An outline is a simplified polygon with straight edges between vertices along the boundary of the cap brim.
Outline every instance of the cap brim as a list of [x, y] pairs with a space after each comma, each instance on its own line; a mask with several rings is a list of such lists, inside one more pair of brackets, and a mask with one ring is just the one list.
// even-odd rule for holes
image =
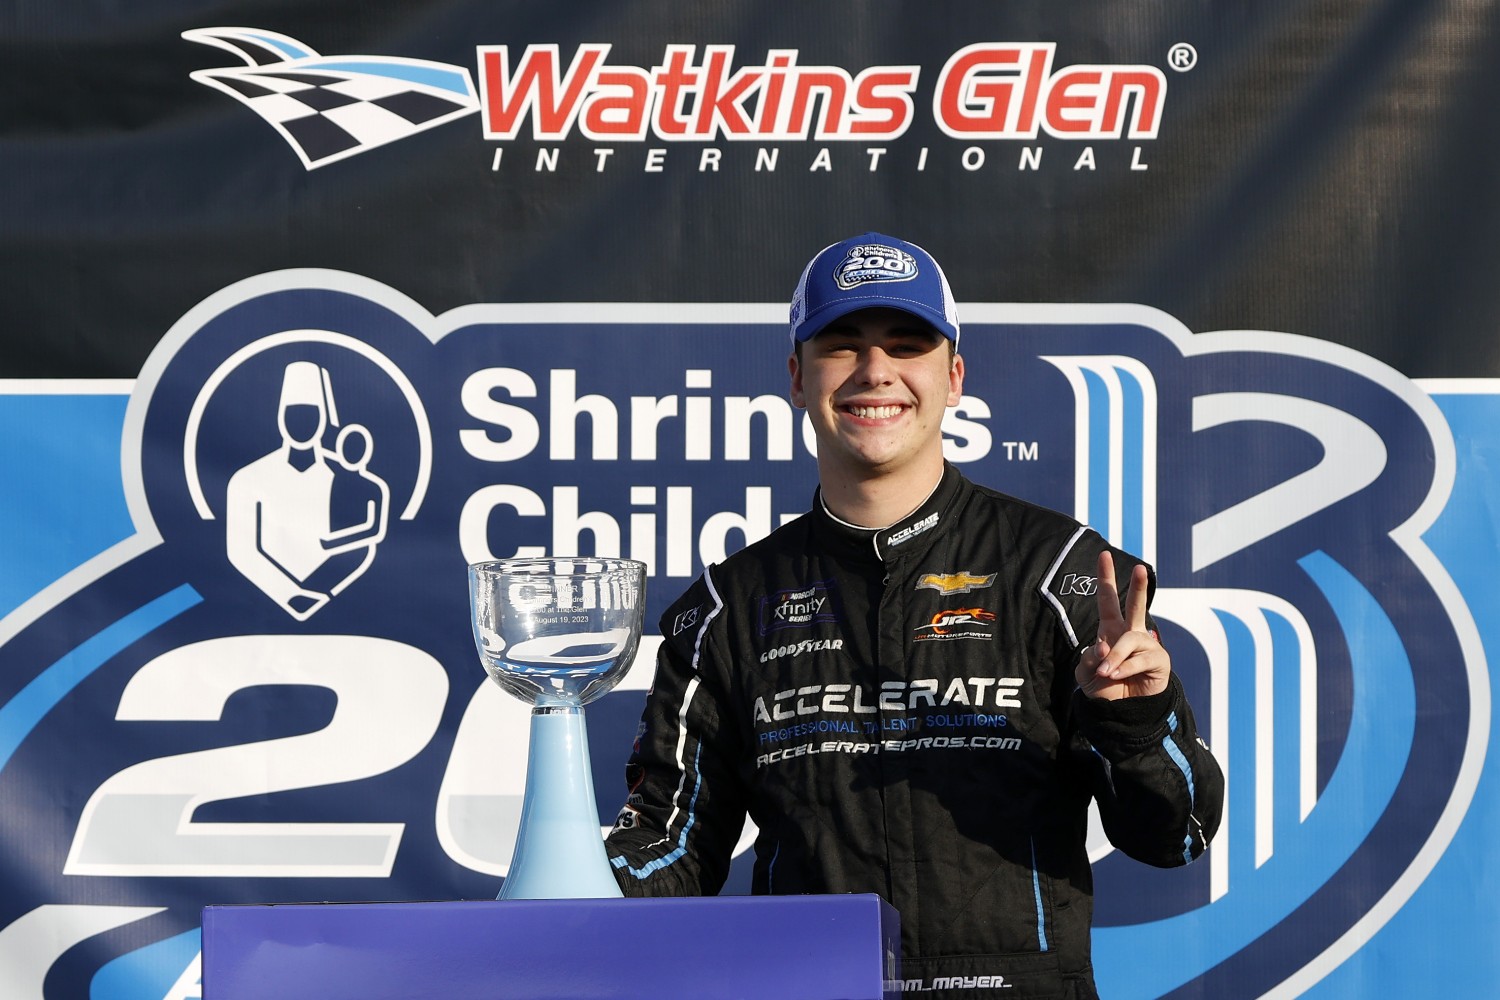
[[911, 315], [934, 329], [940, 334], [956, 344], [959, 337], [958, 328], [943, 315], [918, 302], [893, 298], [888, 295], [873, 295], [843, 298], [809, 314], [793, 332], [793, 338], [798, 342], [806, 342], [837, 320], [854, 312], [868, 308], [889, 308]]

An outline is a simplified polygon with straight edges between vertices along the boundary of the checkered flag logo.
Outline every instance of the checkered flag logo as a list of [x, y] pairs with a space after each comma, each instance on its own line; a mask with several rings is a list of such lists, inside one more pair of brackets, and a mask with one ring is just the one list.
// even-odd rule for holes
[[340, 160], [476, 112], [480, 107], [468, 69], [448, 64], [397, 57], [371, 56], [323, 56], [299, 41], [278, 33], [250, 28], [221, 27], [186, 30], [182, 38], [235, 52], [247, 65], [194, 71], [190, 78], [233, 96], [273, 126], [288, 142], [309, 170]]

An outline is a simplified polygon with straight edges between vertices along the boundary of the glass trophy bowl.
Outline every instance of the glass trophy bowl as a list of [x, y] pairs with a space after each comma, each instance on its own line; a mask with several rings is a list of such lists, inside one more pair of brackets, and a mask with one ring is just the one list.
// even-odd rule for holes
[[519, 558], [479, 563], [469, 566], [470, 610], [476, 647], [487, 674], [504, 690], [533, 706], [525, 789], [519, 833], [500, 899], [592, 898], [621, 896], [607, 861], [592, 784], [583, 706], [610, 691], [629, 670], [641, 638], [645, 603], [645, 564], [632, 559], [580, 558]]

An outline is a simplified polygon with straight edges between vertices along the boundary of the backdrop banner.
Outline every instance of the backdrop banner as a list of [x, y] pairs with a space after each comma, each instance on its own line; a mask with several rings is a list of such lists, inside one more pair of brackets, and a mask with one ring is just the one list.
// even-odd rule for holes
[[[1097, 978], [1109, 998], [1480, 994], [1500, 976], [1493, 950], [1500, 796], [1488, 771], [1500, 549], [1494, 469], [1500, 466], [1500, 205], [1493, 194], [1497, 28], [1490, 4], [1353, 3], [1227, 11], [1171, 2], [1148, 11], [946, 1], [911, 10], [729, 2], [687, 16], [679, 4], [333, 3], [299, 9], [253, 0], [226, 14], [165, 0], [78, 16], [31, 4], [0, 12], [0, 415], [0, 973], [0, 996], [166, 1000], [200, 996], [199, 910], [210, 903], [494, 898], [507, 871], [524, 789], [528, 709], [485, 679], [468, 626], [465, 564], [510, 555], [625, 555], [648, 564], [648, 636], [626, 682], [587, 710], [601, 827], [613, 821], [666, 606], [707, 566], [808, 509], [816, 475], [811, 427], [787, 399], [787, 302], [803, 263], [823, 245], [870, 230], [918, 241], [943, 262], [960, 305], [966, 393], [944, 422], [946, 456], [974, 480], [1072, 514], [1158, 567], [1154, 614], [1228, 782], [1224, 828], [1199, 864], [1162, 872], [1128, 861], [1095, 832]], [[888, 702], [853, 734], [773, 730], [763, 752], [820, 752], [826, 740], [949, 739], [973, 746], [1005, 724], [980, 691]], [[748, 827], [727, 892], [749, 891]]]

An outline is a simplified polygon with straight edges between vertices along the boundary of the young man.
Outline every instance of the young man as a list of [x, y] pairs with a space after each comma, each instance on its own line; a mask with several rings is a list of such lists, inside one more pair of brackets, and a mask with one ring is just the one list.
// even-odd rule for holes
[[[942, 458], [941, 419], [961, 398], [965, 362], [956, 352], [960, 330], [946, 278], [925, 250], [899, 239], [870, 233], [825, 248], [808, 263], [791, 303], [791, 398], [808, 412], [816, 433], [820, 484], [812, 511], [707, 571], [663, 617], [661, 657], [627, 776], [631, 791], [607, 846], [626, 895], [714, 894], [721, 887], [746, 812], [757, 826], [755, 893], [879, 893], [901, 913], [904, 981], [921, 980], [924, 997], [1094, 997], [1089, 950], [1091, 881], [1085, 847], [1088, 800], [1096, 798], [1111, 842], [1134, 858], [1159, 866], [1182, 865], [1202, 854], [1220, 819], [1223, 783], [1145, 609], [1155, 583], [1149, 569], [1066, 516], [972, 484]], [[1095, 594], [1080, 594], [1079, 577], [1098, 581]]]

